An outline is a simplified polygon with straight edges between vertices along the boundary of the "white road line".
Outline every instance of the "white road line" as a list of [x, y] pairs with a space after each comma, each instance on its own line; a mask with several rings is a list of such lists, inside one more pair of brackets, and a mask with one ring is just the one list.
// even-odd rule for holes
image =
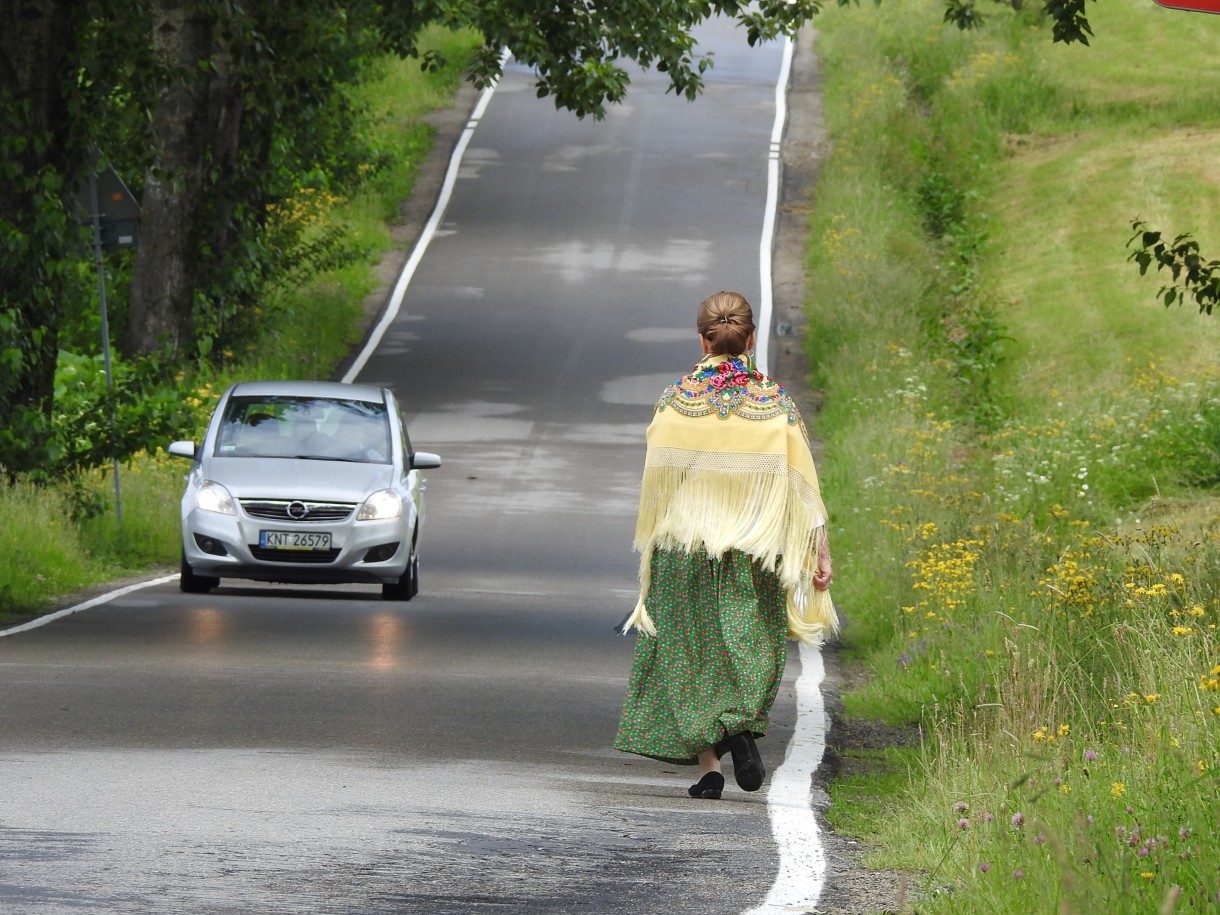
[[[498, 84], [498, 80], [485, 88], [453, 152], [441, 190], [430, 218], [397, 280], [386, 308], [363, 348], [341, 380], [349, 383], [355, 380], [379, 345], [387, 330], [397, 317], [408, 287], [429, 245], [441, 223], [454, 189], [464, 154]], [[501, 67], [506, 64], [509, 56], [506, 51], [501, 61]]]
[[[742, 915], [776, 915], [813, 910], [821, 894], [826, 873], [826, 860], [811, 799], [812, 778], [826, 751], [826, 714], [820, 687], [825, 674], [821, 649], [800, 642], [801, 672], [796, 682], [797, 718], [796, 726], [783, 763], [773, 774], [767, 800], [773, 835], [779, 851], [778, 876], [763, 903]], [[768, 186], [760, 249], [761, 297], [757, 326], [763, 329], [756, 346], [756, 361], [760, 371], [767, 373], [772, 305], [772, 253], [779, 195], [781, 141], [787, 115], [786, 98], [794, 47], [791, 39], [785, 39], [782, 66], [776, 85], [775, 116], [768, 156]]]
[[9, 636], [40, 627], [63, 617], [86, 610], [142, 589], [175, 581], [180, 577], [176, 574], [140, 582], [104, 594], [76, 605], [42, 616], [23, 624], [0, 631], [0, 637]]
[[755, 358], [758, 369], [765, 374], [769, 374], [769, 348], [773, 307], [772, 294], [772, 256], [780, 186], [781, 144], [787, 116], [787, 89], [790, 76], [794, 47], [791, 39], [785, 39], [780, 72], [776, 85], [775, 100], [775, 116], [769, 146], [767, 169], [767, 190], [759, 252], [761, 289], [757, 325], [762, 331], [756, 341]]
[[824, 676], [824, 666], [820, 648], [802, 643], [799, 648], [803, 670], [797, 681], [797, 723], [784, 762], [773, 775], [768, 795], [768, 807], [773, 833], [779, 852], [779, 866], [776, 879], [763, 903], [742, 915], [777, 915], [814, 910], [823, 888], [827, 865], [818, 825], [811, 803], [812, 778], [825, 753], [826, 717], [820, 686]]

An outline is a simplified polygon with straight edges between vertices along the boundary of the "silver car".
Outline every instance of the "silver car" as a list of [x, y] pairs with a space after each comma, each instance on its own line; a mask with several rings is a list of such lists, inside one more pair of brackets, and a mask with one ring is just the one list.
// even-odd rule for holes
[[193, 459], [181, 505], [182, 545], [180, 589], [189, 593], [203, 593], [218, 585], [222, 577], [289, 583], [380, 583], [386, 599], [409, 600], [419, 591], [418, 554], [424, 480], [419, 471], [441, 466], [438, 454], [413, 450], [395, 397], [388, 389], [339, 382], [240, 382], [229, 387], [217, 405], [201, 445], [187, 440], [171, 443], [168, 453]]

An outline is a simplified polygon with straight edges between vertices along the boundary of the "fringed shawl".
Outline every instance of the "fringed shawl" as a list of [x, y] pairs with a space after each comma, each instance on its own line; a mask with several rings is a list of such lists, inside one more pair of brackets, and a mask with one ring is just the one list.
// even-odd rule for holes
[[732, 549], [741, 550], [778, 575], [788, 595], [788, 627], [790, 636], [817, 643], [837, 630], [837, 618], [828, 593], [812, 587], [827, 517], [805, 428], [790, 394], [770, 378], [748, 369], [739, 356], [712, 355], [663, 392], [647, 432], [647, 448], [634, 546], [641, 554], [641, 597], [622, 629], [634, 627], [648, 635], [656, 634], [647, 610], [651, 557], [656, 549], [691, 551], [701, 548], [718, 557]]

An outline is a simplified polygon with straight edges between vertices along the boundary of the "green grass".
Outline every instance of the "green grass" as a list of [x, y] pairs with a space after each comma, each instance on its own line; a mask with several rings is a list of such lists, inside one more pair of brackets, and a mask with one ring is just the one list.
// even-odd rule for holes
[[[451, 103], [477, 36], [432, 28], [421, 38], [421, 51], [432, 47], [445, 53], [447, 65], [437, 73], [421, 73], [418, 61], [389, 58], [382, 62], [379, 79], [359, 88], [357, 95], [371, 105], [369, 131], [384, 167], [373, 170], [350, 200], [305, 194], [308, 232], [342, 226], [346, 246], [361, 254], [343, 266], [282, 291], [267, 303], [266, 332], [243, 353], [232, 353], [223, 369], [184, 377], [182, 383], [205, 417], [228, 382], [241, 379], [330, 378], [364, 332], [364, 300], [378, 285], [373, 265], [395, 244], [391, 230], [401, 202], [410, 196], [419, 167], [431, 151], [434, 132], [424, 116]], [[49, 610], [80, 589], [133, 574], [177, 567], [179, 552], [179, 503], [187, 462], [160, 453], [139, 456], [121, 468], [123, 521], [116, 518], [113, 476], [108, 469], [65, 484], [36, 487], [24, 482], [0, 483], [0, 515], [23, 522], [0, 525], [0, 623]], [[201, 429], [182, 429], [181, 438], [199, 437]]]
[[918, 751], [900, 748], [851, 750], [841, 755], [839, 763], [843, 770], [830, 786], [831, 805], [826, 814], [827, 825], [837, 833], [848, 837], [867, 838], [875, 832], [874, 822], [892, 813], [895, 806], [894, 799], [905, 787], [908, 782], [910, 768], [918, 763]]
[[1206, 248], [1220, 249], [1220, 209], [1200, 202], [1220, 201], [1220, 177], [1214, 167], [1215, 150], [1220, 143], [1220, 126], [1207, 130], [1161, 132], [1117, 125], [1018, 149], [998, 167], [996, 193], [989, 203], [992, 229], [986, 267], [1015, 343], [1005, 382], [1024, 404], [1046, 406], [1065, 397], [1096, 396], [1117, 387], [1149, 361], [1175, 365], [1202, 365], [1214, 358], [1220, 343], [1220, 322], [1190, 306], [1167, 311], [1152, 298], [1164, 278], [1142, 277], [1126, 260], [1132, 220], [1139, 216], [1170, 232], [1191, 232]]
[[0, 575], [0, 608], [9, 608], [8, 619], [20, 615], [19, 611], [43, 608], [49, 595], [73, 591], [104, 579], [104, 569], [91, 559], [78, 529], [71, 519], [71, 504], [60, 493], [17, 481], [0, 488], [0, 510], [10, 522], [0, 526], [0, 553], [5, 559]]
[[829, 398], [814, 427], [825, 443], [824, 487], [835, 522], [836, 598], [847, 616], [845, 653], [872, 674], [867, 684], [843, 696], [847, 714], [923, 728], [922, 749], [884, 771], [832, 785], [832, 822], [876, 845], [875, 864], [920, 874], [919, 912], [1204, 911], [1220, 902], [1214, 868], [1220, 746], [1220, 320], [1156, 303], [1157, 277], [1139, 277], [1125, 246], [1136, 216], [1169, 233], [1191, 232], [1212, 258], [1220, 249], [1220, 189], [1211, 163], [1220, 147], [1220, 116], [1210, 51], [1219, 21], [1125, 0], [1088, 8], [1097, 35], [1090, 49], [1054, 47], [1034, 14], [992, 13], [988, 29], [966, 35], [939, 28], [936, 3], [889, 0], [878, 9], [828, 10], [819, 27], [832, 149], [817, 186], [808, 250], [811, 375]]

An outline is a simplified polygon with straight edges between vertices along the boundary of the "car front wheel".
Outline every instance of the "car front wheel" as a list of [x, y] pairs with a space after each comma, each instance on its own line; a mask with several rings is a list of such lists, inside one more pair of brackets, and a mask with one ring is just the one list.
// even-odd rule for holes
[[382, 595], [385, 600], [409, 601], [418, 593], [419, 585], [418, 556], [412, 551], [405, 572], [397, 581], [389, 583], [382, 583]]
[[180, 590], [185, 593], [198, 594], [208, 593], [213, 588], [219, 586], [219, 578], [211, 576], [204, 576], [195, 574], [187, 562], [184, 552], [181, 559], [180, 580]]

